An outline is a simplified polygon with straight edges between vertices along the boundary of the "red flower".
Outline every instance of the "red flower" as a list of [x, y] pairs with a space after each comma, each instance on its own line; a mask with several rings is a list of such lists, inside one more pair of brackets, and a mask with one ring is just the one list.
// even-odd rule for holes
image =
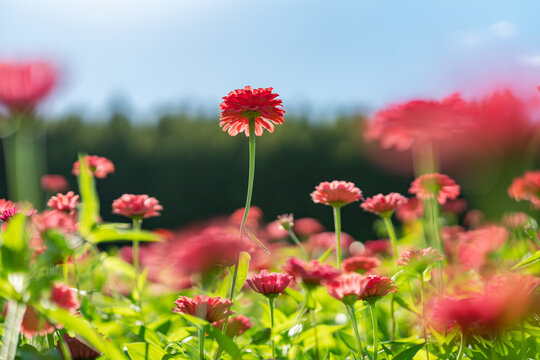
[[463, 232], [460, 236], [458, 248], [458, 258], [461, 265], [466, 268], [483, 269], [488, 259], [488, 255], [502, 247], [508, 238], [509, 234], [508, 230], [506, 228], [499, 226], [486, 226], [471, 231]]
[[407, 150], [417, 143], [435, 142], [444, 139], [461, 130], [467, 103], [457, 94], [452, 94], [441, 101], [417, 100], [391, 106], [377, 113], [369, 124], [365, 135], [367, 139], [375, 139], [380, 140], [382, 148], [394, 148], [399, 151]]
[[47, 203], [47, 207], [48, 206], [56, 210], [65, 212], [72, 215], [75, 211], [78, 203], [79, 195], [75, 195], [73, 191], [69, 191], [66, 195], [59, 193], [55, 196], [52, 196]]
[[311, 287], [318, 286], [323, 282], [332, 279], [340, 274], [339, 270], [327, 264], [321, 264], [316, 260], [312, 260], [307, 263], [297, 258], [289, 258], [284, 266], [284, 270], [289, 274], [297, 278], [301, 279], [306, 286]]
[[249, 120], [254, 118], [255, 124], [255, 135], [262, 136], [264, 127], [270, 132], [274, 132], [274, 124], [284, 124], [284, 112], [281, 100], [276, 98], [280, 95], [272, 92], [274, 88], [264, 88], [252, 89], [249, 85], [242, 89], [238, 89], [230, 92], [227, 96], [223, 97], [223, 101], [220, 106], [221, 113], [219, 126], [223, 128], [224, 132], [228, 130], [229, 135], [234, 136], [243, 131], [249, 137]]
[[160, 216], [160, 212], [163, 208], [156, 198], [143, 195], [123, 194], [120, 198], [114, 200], [112, 205], [113, 213], [134, 219], [140, 219]]
[[443, 212], [458, 215], [466, 211], [467, 209], [467, 201], [464, 199], [455, 199], [449, 201], [445, 203], [442, 207]]
[[175, 302], [176, 308], [173, 308], [172, 312], [185, 314], [197, 317], [205, 320], [211, 323], [221, 320], [234, 313], [230, 309], [232, 302], [228, 299], [223, 299], [219, 297], [209, 297], [205, 295], [198, 295], [193, 298], [185, 296], [179, 297]]
[[[305, 248], [310, 252], [315, 255], [326, 252], [330, 248], [336, 246], [335, 241], [335, 232], [323, 232], [321, 233], [315, 234], [309, 237], [308, 241], [305, 244]], [[354, 242], [354, 238], [345, 232], [341, 232], [341, 247], [343, 251], [347, 251], [350, 245]]]
[[392, 253], [390, 240], [388, 239], [379, 239], [377, 240], [367, 240], [364, 244], [365, 250], [364, 254], [367, 256], [370, 256], [378, 254], [384, 255], [388, 255]]
[[39, 233], [42, 233], [48, 230], [52, 229], [59, 230], [63, 232], [68, 233], [75, 232], [77, 228], [77, 224], [73, 218], [64, 212], [56, 210], [46, 210], [32, 217], [33, 223], [36, 227]]
[[52, 174], [48, 174], [41, 177], [41, 185], [43, 190], [49, 192], [54, 193], [63, 192], [67, 190], [69, 185], [68, 182], [64, 176]]
[[374, 275], [367, 275], [367, 281], [366, 286], [363, 292], [360, 294], [359, 299], [364, 300], [377, 299], [386, 295], [392, 292], [397, 293], [397, 286], [393, 285], [393, 280], [389, 278], [384, 276]]
[[342, 270], [347, 273], [351, 273], [354, 272], [358, 273], [363, 274], [371, 271], [377, 267], [382, 263], [376, 258], [371, 256], [356, 256], [344, 260], [342, 263]]
[[398, 208], [402, 206], [407, 203], [407, 198], [398, 193], [393, 193], [393, 192], [386, 195], [378, 194], [372, 197], [366, 199], [360, 206], [366, 211], [383, 216], [391, 216], [394, 211]]
[[396, 215], [397, 219], [403, 222], [411, 222], [415, 221], [423, 216], [424, 210], [423, 206], [423, 202], [418, 200], [419, 199], [415, 197], [410, 197], [412, 198], [408, 198], [407, 202], [401, 206], [396, 209]]
[[0, 102], [12, 112], [32, 111], [35, 107], [50, 91], [53, 87], [56, 81], [56, 74], [51, 64], [44, 62], [10, 63], [5, 62], [0, 64]]
[[[98, 178], [105, 178], [109, 174], [114, 172], [115, 170], [114, 164], [108, 159], [104, 157], [102, 157], [91, 155], [87, 155], [86, 160], [92, 174], [93, 174]], [[79, 171], [79, 161], [76, 161], [73, 166], [72, 173], [78, 177]]]
[[326, 229], [321, 225], [319, 221], [313, 218], [301, 218], [296, 220], [293, 227], [293, 231], [299, 236], [307, 236], [322, 232]]
[[71, 312], [75, 312], [79, 308], [80, 304], [77, 298], [77, 294], [75, 290], [64, 284], [54, 284], [51, 290], [50, 300], [58, 306]]
[[523, 177], [519, 177], [514, 180], [508, 190], [509, 196], [518, 201], [525, 200], [529, 201], [535, 209], [540, 209], [540, 171], [529, 171], [525, 173]]
[[[249, 210], [248, 215], [246, 222], [246, 226], [252, 229], [258, 229], [259, 225], [263, 218], [263, 212], [260, 207], [255, 206], [251, 206]], [[229, 220], [232, 224], [240, 226], [244, 215], [244, 209], [243, 207], [236, 210], [230, 215]]]
[[6, 222], [12, 218], [18, 211], [18, 210], [15, 204], [8, 200], [2, 199], [0, 199], [0, 221], [5, 222]]
[[451, 178], [446, 175], [435, 173], [431, 174], [425, 174], [420, 176], [412, 182], [409, 192], [416, 195], [420, 200], [430, 199], [431, 198], [436, 197], [439, 204], [445, 204], [448, 199], [454, 199], [458, 197], [460, 193], [460, 187]]
[[[98, 358], [101, 354], [95, 349], [86, 343], [82, 340], [76, 337], [72, 337], [67, 334], [63, 334], [63, 341], [67, 346], [73, 360], [89, 360]], [[59, 343], [56, 347], [60, 347]]]
[[[230, 337], [238, 336], [242, 334], [253, 326], [250, 319], [248, 317], [241, 315], [236, 316], [228, 318], [228, 324], [226, 332], [226, 335]], [[226, 319], [222, 319], [218, 321], [211, 324], [214, 326], [222, 331], [225, 320]]]
[[293, 278], [291, 275], [282, 273], [270, 273], [266, 270], [262, 270], [259, 275], [254, 275], [249, 279], [246, 280], [250, 287], [255, 291], [266, 296], [275, 296], [283, 293]]
[[522, 228], [524, 226], [528, 223], [529, 219], [528, 215], [522, 212], [512, 212], [508, 213], [504, 213], [502, 220], [503, 225], [507, 227], [507, 228], [514, 229]]
[[326, 288], [328, 293], [333, 297], [348, 304], [352, 304], [360, 299], [366, 288], [368, 282], [366, 277], [355, 273], [351, 273], [342, 275], [341, 275], [325, 283]]
[[429, 247], [424, 249], [408, 251], [401, 254], [397, 262], [398, 265], [409, 267], [413, 271], [420, 274], [424, 272], [428, 266], [436, 262], [444, 259], [444, 256], [436, 249]]
[[337, 181], [330, 182], [321, 182], [311, 194], [312, 200], [315, 203], [319, 203], [336, 207], [340, 207], [362, 199], [362, 193], [360, 189], [356, 187], [353, 182]]

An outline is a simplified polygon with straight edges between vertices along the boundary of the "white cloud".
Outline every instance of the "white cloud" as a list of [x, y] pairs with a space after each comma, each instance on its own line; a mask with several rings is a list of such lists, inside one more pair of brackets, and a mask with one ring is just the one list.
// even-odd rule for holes
[[534, 53], [536, 54], [523, 55], [519, 55], [517, 58], [517, 62], [523, 65], [531, 67], [540, 67], [540, 53]]
[[485, 27], [478, 27], [457, 31], [451, 34], [451, 38], [460, 46], [467, 48], [475, 47], [481, 45], [487, 44], [498, 40], [502, 40], [514, 38], [517, 35], [518, 31], [517, 27], [510, 21], [500, 21]]

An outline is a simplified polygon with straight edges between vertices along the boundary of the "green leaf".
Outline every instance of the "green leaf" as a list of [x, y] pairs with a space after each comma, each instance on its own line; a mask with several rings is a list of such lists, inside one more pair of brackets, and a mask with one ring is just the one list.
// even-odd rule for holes
[[247, 234], [251, 240], [255, 242], [260, 247], [268, 254], [270, 255], [271, 254], [269, 250], [266, 247], [246, 226], [244, 226], [244, 229]]
[[95, 243], [99, 243], [124, 240], [127, 241], [132, 241], [136, 240], [144, 242], [151, 242], [160, 241], [161, 237], [157, 234], [151, 232], [145, 231], [137, 231], [106, 228], [100, 227], [92, 231], [86, 235], [86, 239], [91, 242]]
[[333, 246], [329, 248], [322, 256], [318, 258], [318, 261], [321, 263], [325, 261], [330, 255], [334, 249], [334, 246]]
[[2, 245], [1, 249], [2, 269], [9, 272], [27, 272], [30, 259], [28, 247], [28, 237], [25, 231], [25, 216], [21, 214], [16, 214], [9, 222], [6, 229], [2, 235]]
[[[236, 284], [235, 285], [235, 291], [240, 292], [246, 280], [248, 275], [249, 265], [251, 258], [250, 254], [246, 252], [241, 252], [239, 256], [239, 265]], [[229, 270], [232, 275], [234, 272], [234, 265]]]
[[166, 353], [163, 349], [151, 343], [138, 342], [134, 343], [126, 344], [127, 351], [129, 355], [132, 360], [161, 360]]
[[356, 351], [356, 341], [354, 337], [345, 333], [346, 332], [340, 331], [339, 330], [338, 335], [343, 342], [350, 350], [355, 351]]
[[79, 231], [83, 237], [87, 237], [99, 220], [99, 199], [97, 195], [94, 178], [90, 170], [86, 159], [86, 155], [79, 154], [78, 161], [79, 159], [79, 174], [78, 179], [81, 201], [79, 213]]
[[540, 260], [540, 251], [537, 251], [535, 254], [525, 259], [519, 263], [515, 265], [512, 269], [513, 270], [525, 267], [530, 265]]
[[300, 304], [304, 299], [304, 295], [303, 295], [299, 292], [288, 287], [287, 287], [284, 292], [292, 298], [298, 303]]
[[399, 353], [398, 355], [393, 358], [393, 360], [412, 360], [416, 354], [424, 345], [424, 343], [420, 344], [415, 344]]
[[234, 359], [239, 359], [241, 354], [240, 350], [234, 342], [228, 336], [223, 333], [218, 329], [212, 326], [207, 328], [208, 332], [212, 334], [222, 348], [224, 350]]
[[20, 299], [20, 295], [19, 294], [7, 279], [3, 278], [0, 277], [0, 296], [6, 299], [18, 300]]
[[394, 299], [395, 302], [405, 309], [410, 311], [419, 316], [422, 316], [415, 308], [414, 306], [408, 303], [402, 298], [400, 296], [394, 295], [393, 299]]

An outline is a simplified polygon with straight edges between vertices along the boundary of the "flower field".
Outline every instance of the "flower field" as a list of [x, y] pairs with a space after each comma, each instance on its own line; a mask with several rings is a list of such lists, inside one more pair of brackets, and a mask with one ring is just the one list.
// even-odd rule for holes
[[[63, 175], [39, 173], [41, 149], [34, 135], [39, 126], [39, 104], [55, 85], [55, 69], [46, 62], [0, 63], [1, 128], [9, 199], [0, 199], [0, 299], [3, 308], [0, 359], [130, 359], [134, 360], [199, 359], [396, 359], [540, 359], [540, 243], [536, 218], [540, 205], [540, 170], [530, 169], [506, 184], [506, 192], [488, 192], [492, 200], [525, 204], [527, 212], [507, 210], [497, 219], [485, 218], [484, 209], [469, 209], [459, 179], [442, 172], [466, 164], [491, 163], [525, 144], [534, 152], [538, 135], [537, 103], [527, 103], [509, 90], [495, 91], [475, 100], [456, 93], [437, 101], [421, 99], [391, 105], [376, 112], [365, 124], [365, 139], [372, 144], [372, 159], [385, 168], [401, 170], [403, 155], [413, 159], [408, 192], [365, 192], [362, 183], [350, 178], [322, 179], [308, 192], [295, 195], [306, 199], [327, 218], [296, 216], [285, 209], [284, 214], [266, 214], [251, 202], [257, 199], [257, 160], [266, 145], [260, 139], [273, 136], [276, 129], [287, 132], [286, 103], [273, 88], [245, 88], [233, 90], [222, 99], [215, 131], [242, 144], [246, 157], [244, 182], [224, 185], [243, 189], [245, 206], [225, 216], [208, 218], [177, 228], [148, 230], [147, 224], [168, 211], [162, 200], [149, 194], [120, 194], [113, 202], [102, 202], [99, 192], [120, 172], [113, 156], [79, 153], [69, 169], [77, 185], [74, 189]], [[360, 242], [348, 215], [356, 207], [372, 223], [378, 238]], [[102, 214], [114, 214], [125, 221], [105, 222]], [[210, 208], [213, 201], [200, 193], [200, 201]], [[278, 197], [280, 184], [267, 191]], [[466, 177], [468, 187], [476, 177]], [[540, 97], [535, 88], [528, 95]]]

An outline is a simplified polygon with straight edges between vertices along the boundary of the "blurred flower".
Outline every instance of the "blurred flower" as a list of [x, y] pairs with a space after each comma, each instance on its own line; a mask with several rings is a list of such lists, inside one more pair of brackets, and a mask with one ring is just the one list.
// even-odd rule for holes
[[160, 216], [159, 211], [163, 210], [163, 207], [161, 206], [156, 198], [143, 195], [123, 194], [120, 198], [114, 200], [112, 205], [113, 213], [134, 219], [140, 219]]
[[409, 251], [402, 253], [397, 261], [397, 264], [403, 266], [407, 267], [416, 273], [422, 274], [426, 270], [428, 266], [436, 262], [444, 259], [444, 256], [436, 249], [429, 247], [422, 249]]
[[333, 297], [348, 304], [352, 304], [360, 299], [366, 288], [368, 282], [366, 277], [356, 273], [351, 273], [347, 274], [341, 275], [329, 281], [325, 282], [325, 285], [328, 293]]
[[463, 234], [466, 230], [460, 226], [444, 226], [441, 230], [441, 234], [443, 242], [444, 250], [446, 256], [449, 261], [453, 261], [457, 255], [460, 244]]
[[473, 209], [467, 212], [464, 219], [464, 223], [467, 228], [472, 229], [478, 228], [484, 225], [485, 222], [485, 218], [484, 214], [481, 210]]
[[212, 323], [224, 319], [228, 316], [233, 314], [234, 312], [230, 311], [230, 307], [232, 306], [232, 302], [228, 299], [224, 299], [219, 297], [209, 297], [205, 295], [198, 295], [193, 298], [185, 296], [179, 297], [175, 302], [176, 307], [171, 310], [174, 312], [194, 316], [205, 320]]
[[286, 238], [289, 236], [288, 231], [285, 230], [280, 224], [277, 220], [267, 224], [267, 225], [264, 230], [264, 234], [268, 237], [269, 240], [276, 240]]
[[56, 283], [58, 284], [54, 284], [51, 290], [50, 300], [58, 306], [71, 312], [75, 312], [79, 308], [80, 304], [78, 300], [76, 291], [68, 286], [64, 284]]
[[60, 175], [52, 174], [46, 174], [41, 177], [41, 186], [44, 191], [54, 193], [63, 192], [67, 190], [69, 185], [67, 180], [64, 176]]
[[18, 112], [33, 111], [36, 106], [51, 90], [56, 82], [56, 72], [51, 64], [43, 61], [37, 61], [33, 62], [22, 62], [18, 63], [10, 62], [4, 62], [0, 63], [0, 102], [13, 113]]
[[529, 216], [526, 214], [522, 212], [511, 212], [503, 214], [502, 221], [503, 225], [511, 229], [517, 229], [521, 228], [527, 224], [529, 220]]
[[[86, 155], [86, 160], [89, 167], [91, 173], [95, 175], [98, 178], [105, 178], [109, 174], [114, 172], [115, 170], [114, 164], [108, 159], [104, 157], [102, 157], [91, 155]], [[78, 160], [74, 163], [72, 173], [77, 176], [79, 175], [79, 162]]]
[[266, 270], [262, 270], [259, 275], [254, 275], [250, 278], [246, 280], [250, 287], [255, 291], [266, 296], [274, 296], [283, 293], [293, 278], [291, 275], [282, 273], [270, 273]]
[[[250, 319], [243, 315], [239, 315], [228, 318], [228, 324], [226, 332], [226, 335], [230, 337], [238, 336], [242, 334], [253, 326]], [[211, 324], [220, 330], [222, 330], [226, 319], [222, 319], [218, 321]]]
[[64, 195], [64, 194], [59, 193], [55, 196], [52, 196], [48, 201], [46, 205], [56, 210], [65, 212], [72, 215], [75, 211], [78, 203], [79, 195], [75, 195], [73, 191], [70, 191]]
[[482, 270], [486, 264], [488, 255], [502, 247], [508, 238], [509, 234], [508, 230], [504, 227], [491, 225], [493, 226], [487, 226], [461, 233], [458, 248], [458, 259], [461, 265], [465, 268]]
[[319, 203], [332, 206], [333, 207], [340, 207], [362, 199], [362, 193], [360, 189], [356, 187], [353, 182], [337, 181], [333, 181], [331, 182], [321, 182], [311, 194], [312, 200], [315, 203]]
[[[263, 218], [263, 212], [260, 207], [255, 206], [251, 206], [249, 210], [248, 215], [246, 222], [246, 226], [252, 229], [257, 229], [259, 226]], [[232, 224], [240, 226], [244, 215], [244, 209], [243, 207], [236, 210], [230, 215], [229, 220]]]
[[289, 258], [283, 268], [289, 274], [302, 281], [306, 286], [311, 287], [318, 286], [323, 282], [331, 279], [339, 275], [341, 272], [330, 265], [320, 263], [316, 260], [312, 260], [308, 262], [303, 261], [297, 258]]
[[228, 130], [229, 135], [234, 136], [241, 132], [245, 132], [246, 136], [249, 136], [249, 120], [254, 118], [255, 124], [255, 135], [261, 136], [265, 127], [271, 134], [274, 130], [274, 124], [284, 124], [284, 112], [281, 100], [276, 98], [280, 95], [272, 92], [274, 88], [264, 88], [252, 89], [249, 85], [242, 89], [238, 89], [230, 92], [227, 96], [223, 97], [223, 101], [220, 106], [221, 113], [219, 126], [223, 128], [224, 132]]
[[45, 210], [38, 214], [33, 217], [32, 222], [40, 234], [46, 231], [51, 229], [58, 230], [65, 233], [71, 233], [76, 231], [77, 225], [73, 217], [68, 215], [64, 212], [56, 210]]
[[403, 222], [411, 222], [415, 221], [423, 216], [424, 210], [423, 202], [418, 200], [419, 199], [415, 197], [411, 197], [413, 198], [408, 198], [407, 202], [402, 205], [396, 209], [396, 215], [397, 219]]
[[287, 231], [289, 230], [293, 227], [294, 223], [294, 218], [293, 214], [283, 214], [285, 215], [280, 215], [277, 217], [277, 221], [283, 229]]
[[355, 272], [361, 274], [368, 272], [370, 272], [377, 267], [382, 263], [376, 258], [372, 256], [355, 256], [344, 260], [342, 264], [342, 270], [347, 273]]
[[318, 233], [323, 232], [325, 229], [320, 223], [319, 221], [313, 218], [299, 218], [301, 219], [296, 219], [293, 227], [293, 231], [299, 236], [309, 236]]
[[9, 221], [18, 211], [16, 206], [10, 200], [0, 199], [0, 221], [5, 222]]
[[420, 200], [424, 200], [436, 197], [439, 204], [445, 204], [448, 199], [454, 199], [458, 197], [460, 193], [460, 187], [449, 176], [437, 173], [425, 174], [420, 176], [413, 181], [409, 190], [409, 192], [416, 195]]
[[521, 177], [515, 178], [512, 183], [508, 190], [508, 195], [517, 201], [526, 200], [530, 202], [535, 209], [540, 209], [540, 171], [528, 171]]
[[397, 293], [397, 286], [393, 285], [393, 280], [389, 278], [384, 276], [374, 275], [367, 275], [367, 281], [366, 286], [363, 292], [360, 294], [359, 299], [367, 301], [375, 300], [384, 296], [392, 292]]
[[393, 192], [386, 195], [378, 194], [372, 197], [366, 199], [360, 206], [366, 211], [385, 217], [391, 216], [394, 211], [401, 206], [407, 203], [407, 198], [398, 193], [393, 193]]
[[[336, 246], [335, 241], [335, 232], [323, 232], [310, 236], [305, 246], [306, 249], [313, 254], [317, 254], [326, 252], [329, 249]], [[350, 245], [354, 242], [354, 238], [347, 233], [341, 232], [341, 247], [343, 251], [347, 251]]]
[[[95, 349], [82, 340], [77, 337], [72, 337], [67, 334], [64, 334], [62, 339], [67, 346], [73, 360], [89, 360], [98, 358], [101, 354]], [[59, 344], [56, 346], [58, 347], [61, 345]]]
[[450, 200], [445, 203], [442, 207], [442, 211], [446, 213], [455, 214], [453, 215], [458, 215], [466, 211], [467, 207], [467, 203], [465, 199], [463, 199], [459, 198], [459, 199]]
[[379, 239], [377, 240], [368, 240], [364, 243], [365, 251], [364, 255], [369, 256], [378, 255], [376, 254], [383, 255], [388, 255], [392, 253], [390, 239]]

